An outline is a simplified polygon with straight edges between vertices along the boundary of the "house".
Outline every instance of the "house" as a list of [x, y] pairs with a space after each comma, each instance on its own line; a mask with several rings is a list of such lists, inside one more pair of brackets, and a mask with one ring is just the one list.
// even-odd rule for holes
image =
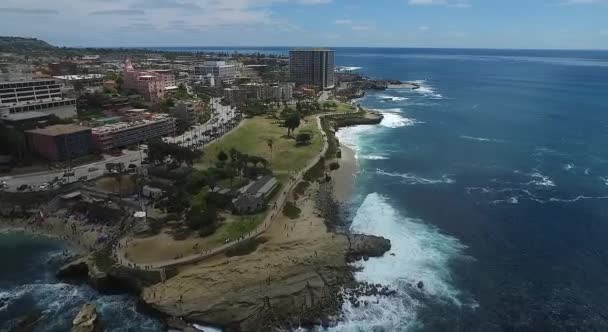
[[147, 185], [142, 188], [142, 194], [144, 197], [156, 199], [160, 198], [163, 194], [163, 190], [162, 189], [149, 186], [148, 187]]
[[249, 214], [258, 212], [264, 210], [269, 199], [274, 191], [278, 188], [279, 184], [275, 177], [269, 175], [261, 177], [238, 190], [238, 197], [232, 200], [234, 212], [241, 214]]

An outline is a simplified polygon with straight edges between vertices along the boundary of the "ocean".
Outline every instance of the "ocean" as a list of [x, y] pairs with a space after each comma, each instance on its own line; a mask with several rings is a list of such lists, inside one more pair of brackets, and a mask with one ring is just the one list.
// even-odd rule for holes
[[0, 233], [0, 261], [2, 265], [0, 272], [0, 331], [12, 331], [26, 316], [40, 320], [32, 331], [41, 332], [63, 332], [70, 331], [73, 319], [85, 303], [94, 302], [106, 331], [127, 332], [151, 332], [164, 331], [160, 321], [138, 311], [135, 297], [123, 294], [103, 295], [84, 284], [70, 284], [62, 282], [55, 277], [58, 268], [67, 262], [64, 254], [71, 249], [59, 241], [46, 238], [29, 236], [21, 233]]
[[351, 230], [390, 238], [393, 247], [390, 254], [358, 264], [361, 269], [356, 276], [358, 280], [389, 285], [398, 291], [398, 298], [368, 298], [369, 306], [355, 308], [345, 303], [345, 321], [333, 331], [511, 331], [608, 330], [608, 209], [608, 78], [608, 52], [577, 51], [414, 50], [337, 50], [337, 65], [362, 67], [361, 72], [369, 76], [415, 81], [422, 85], [418, 90], [390, 90], [370, 93], [358, 102], [363, 106], [381, 111], [386, 117], [379, 126], [363, 126], [344, 129], [339, 132], [341, 142], [355, 148], [361, 168], [352, 202], [348, 208], [352, 216]]
[[[385, 118], [380, 125], [340, 129], [338, 138], [356, 151], [360, 169], [351, 203], [345, 207], [353, 231], [390, 238], [393, 248], [385, 256], [358, 263], [357, 280], [389, 285], [398, 295], [390, 298], [366, 298], [368, 304], [354, 308], [348, 301], [344, 306], [344, 321], [329, 331], [608, 331], [608, 193], [608, 69], [608, 51], [574, 51], [337, 48], [336, 65], [358, 67], [367, 76], [419, 82], [421, 89], [371, 92], [359, 102], [362, 106], [384, 112]], [[102, 317], [112, 317], [115, 331], [157, 331], [159, 322], [135, 311], [134, 299], [125, 295], [103, 296], [84, 286], [67, 285], [56, 280], [49, 258], [64, 250], [59, 243], [0, 235], [0, 260], [5, 268], [0, 270], [0, 331], [32, 306], [45, 312], [45, 331], [64, 331], [82, 303], [92, 300], [101, 305]], [[213, 48], [217, 51], [286, 54], [287, 48]], [[180, 48], [185, 51], [210, 50], [206, 48]]]

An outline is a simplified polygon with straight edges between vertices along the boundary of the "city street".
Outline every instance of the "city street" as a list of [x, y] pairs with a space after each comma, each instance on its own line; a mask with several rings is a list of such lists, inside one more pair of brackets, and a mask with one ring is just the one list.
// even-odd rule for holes
[[[165, 137], [164, 140], [170, 143], [178, 143], [183, 146], [202, 144], [208, 143], [222, 135], [231, 128], [230, 124], [235, 125], [234, 121], [238, 114], [237, 110], [229, 106], [220, 105], [220, 98], [215, 98], [210, 101], [213, 108], [212, 116], [207, 123], [195, 126], [195, 127], [183, 134], [175, 137]], [[123, 155], [118, 157], [109, 155], [104, 155], [103, 160], [83, 165], [77, 166], [72, 168], [73, 175], [66, 177], [66, 184], [75, 182], [85, 176], [90, 180], [98, 178], [104, 175], [107, 163], [123, 163], [127, 168], [131, 163], [139, 167], [141, 163], [141, 158], [145, 158], [146, 154], [142, 151], [136, 150], [122, 150]], [[40, 188], [40, 186], [51, 182], [56, 178], [60, 179], [64, 177], [65, 170], [52, 170], [43, 172], [33, 173], [11, 176], [0, 177], [0, 181], [4, 181], [8, 187], [3, 190], [10, 192], [18, 192], [18, 188], [23, 185], [28, 185], [32, 187], [27, 191], [36, 191], [50, 189]]]
[[236, 118], [238, 113], [236, 109], [231, 106], [225, 106], [220, 103], [221, 98], [211, 98], [211, 105], [213, 109], [211, 118], [207, 123], [195, 126], [181, 135], [174, 137], [164, 137], [165, 142], [173, 143], [177, 143], [184, 146], [199, 144], [205, 144], [214, 139], [213, 135], [221, 135], [224, 128], [232, 121]]

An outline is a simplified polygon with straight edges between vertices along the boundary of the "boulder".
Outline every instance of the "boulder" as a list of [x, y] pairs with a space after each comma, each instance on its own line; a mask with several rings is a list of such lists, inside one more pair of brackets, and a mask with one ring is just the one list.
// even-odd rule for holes
[[347, 261], [355, 261], [371, 257], [379, 257], [391, 249], [391, 245], [390, 240], [380, 237], [370, 235], [354, 234], [348, 236], [349, 243], [349, 247], [347, 255]]
[[100, 322], [97, 313], [95, 304], [91, 303], [87, 303], [82, 307], [80, 311], [74, 319], [72, 323], [73, 324], [71, 332], [90, 332], [101, 331]]

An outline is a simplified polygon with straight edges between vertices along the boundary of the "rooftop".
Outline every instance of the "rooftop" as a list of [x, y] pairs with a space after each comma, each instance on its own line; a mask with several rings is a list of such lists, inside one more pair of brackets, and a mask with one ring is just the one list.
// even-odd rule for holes
[[73, 81], [82, 80], [99, 79], [104, 77], [104, 75], [100, 74], [88, 74], [84, 75], [73, 75], [57, 76], [53, 76], [54, 78], [62, 80]]
[[115, 132], [118, 132], [137, 127], [141, 127], [160, 122], [169, 119], [170, 117], [164, 114], [157, 114], [147, 113], [147, 118], [141, 120], [129, 122], [122, 122], [100, 126], [92, 129], [92, 133], [97, 135]]
[[49, 114], [41, 112], [35, 111], [27, 111], [29, 112], [24, 112], [9, 114], [2, 117], [3, 120], [12, 121], [21, 121], [34, 119], [47, 117], [50, 115]]
[[299, 51], [297, 52], [304, 51], [334, 51], [333, 49], [323, 48], [294, 48], [296, 49], [291, 49], [290, 52], [293, 51]]
[[92, 128], [77, 125], [73, 124], [58, 124], [60, 125], [55, 125], [39, 129], [29, 130], [26, 132], [49, 136], [56, 136], [65, 135], [89, 130]]
[[0, 107], [5, 107], [10, 106], [8, 107], [27, 106], [32, 105], [45, 104], [62, 101], [69, 101], [73, 100], [75, 101], [76, 100], [71, 98], [53, 97], [55, 98], [43, 99], [29, 101], [25, 101], [10, 103], [0, 103]]

